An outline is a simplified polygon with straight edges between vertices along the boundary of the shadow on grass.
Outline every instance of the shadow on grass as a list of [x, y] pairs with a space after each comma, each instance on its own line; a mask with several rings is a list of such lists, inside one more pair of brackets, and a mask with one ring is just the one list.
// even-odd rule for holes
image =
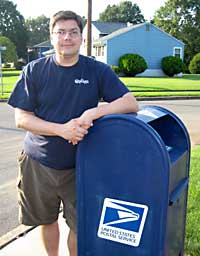
[[184, 74], [182, 78], [182, 79], [191, 80], [200, 80], [200, 74]]
[[5, 72], [7, 73], [3, 73], [3, 77], [11, 77], [15, 76], [18, 77], [19, 76], [19, 72]]
[[128, 85], [128, 89], [132, 92], [182, 92], [189, 91], [187, 92], [191, 91], [189, 92], [195, 91], [193, 92], [198, 91], [200, 90], [198, 89], [192, 89], [188, 90], [188, 88], [184, 89], [173, 89], [173, 87], [170, 89], [168, 89], [160, 87], [155, 87], [149, 86], [151, 87], [144, 86]]

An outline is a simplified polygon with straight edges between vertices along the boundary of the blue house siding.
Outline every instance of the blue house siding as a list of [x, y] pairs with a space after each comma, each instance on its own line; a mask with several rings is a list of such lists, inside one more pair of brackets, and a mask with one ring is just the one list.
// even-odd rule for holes
[[[178, 47], [176, 54], [183, 58], [184, 44], [180, 41], [161, 30], [153, 24], [147, 23], [142, 23], [144, 24], [139, 24], [129, 27], [117, 30], [109, 35], [98, 39], [95, 43], [96, 47], [100, 47], [104, 46], [105, 52], [103, 61], [110, 65], [118, 65], [118, 61], [120, 57], [124, 54], [129, 53], [135, 53], [141, 55], [146, 60], [148, 67], [146, 71], [138, 75], [151, 76], [165, 76], [161, 68], [161, 64], [162, 58], [166, 56], [170, 56], [174, 55], [174, 49]], [[99, 57], [97, 55], [97, 60]]]
[[146, 31], [146, 26], [145, 24], [142, 26], [136, 28], [138, 29], [129, 30], [129, 31], [107, 40], [107, 64], [117, 65], [119, 57], [124, 54], [129, 53], [136, 53], [144, 57], [148, 65], [148, 68], [153, 69], [161, 69], [161, 61], [164, 56], [173, 55], [173, 51], [174, 47], [179, 47], [183, 49], [183, 43], [177, 40], [166, 33], [160, 30], [151, 24], [150, 25], [150, 31]]

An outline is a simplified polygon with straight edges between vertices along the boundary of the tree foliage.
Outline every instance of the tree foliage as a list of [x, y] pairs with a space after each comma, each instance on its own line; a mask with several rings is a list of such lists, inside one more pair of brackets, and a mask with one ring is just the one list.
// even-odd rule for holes
[[13, 44], [9, 38], [2, 36], [0, 36], [0, 44], [1, 46], [5, 46], [6, 48], [6, 50], [1, 52], [2, 56], [2, 62], [5, 63], [12, 62], [16, 63], [17, 59], [16, 48], [14, 44]]
[[136, 24], [141, 23], [145, 21], [144, 17], [141, 13], [141, 11], [138, 5], [136, 4], [132, 4], [132, 2], [130, 1], [123, 1], [118, 4], [120, 5], [108, 5], [104, 12], [100, 13], [100, 16], [99, 21], [108, 22], [122, 22], [126, 23], [129, 22], [133, 24]]
[[26, 20], [25, 24], [28, 31], [29, 37], [28, 45], [31, 46], [38, 44], [49, 39], [49, 23], [50, 19], [43, 15], [42, 15], [35, 18], [30, 18]]
[[192, 74], [200, 74], [200, 53], [199, 53], [195, 55], [191, 61], [189, 65], [189, 69]]
[[15, 44], [17, 52], [18, 58], [25, 57], [26, 53], [26, 48], [28, 37], [28, 35], [25, 26], [25, 21], [23, 16], [17, 11], [16, 6], [11, 1], [7, 0], [1, 0], [0, 3], [0, 34], [7, 37]]
[[200, 52], [200, 0], [168, 0], [156, 13], [154, 17], [154, 23], [163, 30], [168, 33], [177, 38], [185, 43], [185, 61], [187, 65], [194, 55]]

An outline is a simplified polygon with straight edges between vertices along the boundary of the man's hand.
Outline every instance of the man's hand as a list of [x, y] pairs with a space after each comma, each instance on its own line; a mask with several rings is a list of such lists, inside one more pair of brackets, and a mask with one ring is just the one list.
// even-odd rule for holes
[[59, 131], [60, 136], [67, 140], [74, 145], [75, 145], [84, 138], [84, 137], [88, 132], [86, 127], [82, 126], [81, 127], [81, 123], [78, 118], [77, 119], [73, 119], [66, 123], [62, 125], [61, 126], [60, 133]]
[[93, 125], [93, 119], [94, 121], [97, 117], [97, 113], [96, 108], [92, 108], [85, 111], [79, 118], [75, 119], [72, 120], [65, 124], [64, 125], [66, 129], [65, 136], [61, 136], [64, 138], [70, 138], [69, 141], [71, 143], [74, 145], [78, 144], [79, 141], [83, 140], [84, 136], [88, 133], [88, 129]]

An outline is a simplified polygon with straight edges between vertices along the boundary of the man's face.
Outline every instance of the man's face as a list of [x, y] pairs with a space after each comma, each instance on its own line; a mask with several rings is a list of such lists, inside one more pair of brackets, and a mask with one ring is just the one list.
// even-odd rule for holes
[[65, 58], [66, 57], [71, 57], [76, 56], [79, 52], [80, 46], [82, 42], [82, 36], [79, 28], [75, 20], [59, 20], [55, 25], [53, 29], [53, 31], [51, 35], [51, 42], [55, 49], [56, 53]]

